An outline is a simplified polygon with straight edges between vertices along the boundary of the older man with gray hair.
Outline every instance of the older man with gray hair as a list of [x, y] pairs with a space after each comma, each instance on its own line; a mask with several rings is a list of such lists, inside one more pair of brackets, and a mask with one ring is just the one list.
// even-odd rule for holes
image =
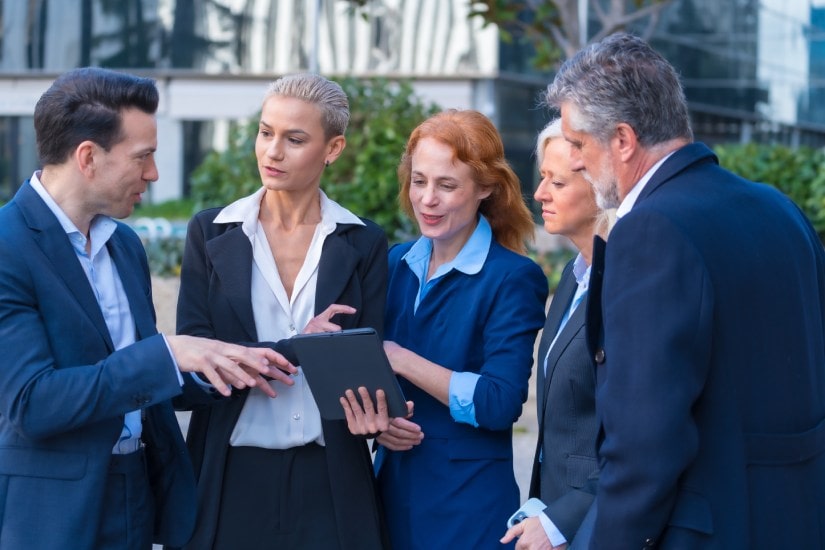
[[548, 90], [547, 103], [561, 110], [564, 136], [573, 146], [571, 164], [592, 182], [602, 207], [618, 206], [618, 219], [607, 246], [597, 240], [591, 277], [588, 316], [590, 343], [597, 365], [597, 412], [602, 425], [601, 471], [590, 532], [589, 548], [825, 548], [825, 256], [821, 242], [802, 212], [786, 197], [768, 186], [751, 183], [719, 167], [712, 150], [693, 140], [686, 100], [675, 69], [642, 39], [618, 33], [588, 47], [564, 63]]

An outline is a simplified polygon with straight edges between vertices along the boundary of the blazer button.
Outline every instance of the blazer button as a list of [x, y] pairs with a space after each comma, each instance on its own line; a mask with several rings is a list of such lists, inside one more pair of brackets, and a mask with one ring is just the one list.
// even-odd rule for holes
[[653, 549], [655, 546], [655, 540], [652, 538], [647, 538], [645, 541], [645, 545], [642, 550], [646, 550]]
[[604, 350], [600, 348], [595, 352], [594, 359], [597, 364], [601, 364], [605, 362], [605, 354]]

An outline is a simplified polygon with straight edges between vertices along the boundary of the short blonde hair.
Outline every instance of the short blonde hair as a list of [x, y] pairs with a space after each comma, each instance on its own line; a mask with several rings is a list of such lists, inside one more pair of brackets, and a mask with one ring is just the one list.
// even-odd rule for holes
[[269, 85], [264, 97], [264, 101], [273, 96], [289, 97], [299, 99], [315, 105], [320, 109], [322, 116], [322, 124], [326, 139], [345, 134], [350, 117], [348, 98], [339, 84], [315, 73], [297, 73], [280, 77]]

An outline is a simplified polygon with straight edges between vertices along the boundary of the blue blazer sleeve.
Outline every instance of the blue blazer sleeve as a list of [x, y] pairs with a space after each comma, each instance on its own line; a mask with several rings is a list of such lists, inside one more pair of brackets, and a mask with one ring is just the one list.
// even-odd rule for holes
[[477, 421], [480, 427], [495, 430], [509, 429], [521, 414], [522, 406], [527, 397], [529, 380], [532, 369], [534, 348], [537, 331], [543, 326], [545, 305], [548, 293], [547, 279], [539, 267], [531, 261], [522, 263], [514, 269], [500, 273], [504, 280], [496, 289], [491, 312], [483, 328], [483, 338], [477, 343], [483, 347], [484, 361], [473, 397]]

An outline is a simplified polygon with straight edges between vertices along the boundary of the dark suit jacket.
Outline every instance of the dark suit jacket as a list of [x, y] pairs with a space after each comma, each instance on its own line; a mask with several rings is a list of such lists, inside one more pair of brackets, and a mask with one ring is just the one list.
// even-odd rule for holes
[[26, 181], [11, 202], [0, 211], [0, 340], [4, 349], [0, 356], [0, 549], [92, 549], [101, 517], [120, 512], [101, 508], [111, 451], [121, 432], [126, 412], [145, 407], [144, 436], [156, 508], [155, 540], [160, 543], [182, 544], [188, 539], [194, 524], [194, 484], [192, 469], [169, 398], [181, 392], [173, 362], [164, 340], [156, 331], [146, 254], [137, 236], [121, 223], [107, 245], [121, 278], [136, 325], [138, 343], [115, 352], [98, 303], [65, 232], [43, 201]]
[[599, 425], [596, 419], [595, 402], [595, 364], [586, 344], [585, 331], [586, 298], [575, 310], [560, 334], [547, 361], [547, 374], [544, 369], [544, 359], [577, 289], [572, 260], [565, 268], [551, 303], [539, 347], [537, 362], [537, 409], [539, 424], [539, 434], [533, 467], [530, 496], [539, 498], [549, 507], [545, 512], [568, 541], [572, 541], [584, 516], [594, 499], [597, 474], [596, 441]]
[[[212, 224], [220, 209], [210, 209], [197, 214], [189, 224], [183, 264], [177, 316], [178, 332], [241, 343], [258, 341], [253, 316], [251, 290], [252, 248], [239, 223]], [[383, 335], [383, 311], [386, 298], [387, 244], [383, 231], [370, 221], [366, 226], [340, 224], [325, 240], [319, 267], [315, 307], [316, 315], [333, 303], [349, 304], [358, 310], [356, 314], [335, 317], [343, 328], [372, 327]], [[377, 504], [371, 458], [365, 440], [351, 436], [345, 421], [322, 421], [341, 548], [374, 549], [383, 547], [384, 528]], [[228, 442], [249, 392], [238, 392], [231, 398], [209, 397], [201, 389], [188, 386], [184, 396], [176, 405], [193, 409], [187, 440], [198, 479], [198, 522], [194, 537], [187, 548], [198, 550], [211, 547], [214, 536]]]
[[825, 255], [819, 239], [796, 205], [771, 187], [748, 182], [720, 168], [712, 151], [698, 142], [677, 150], [654, 174], [632, 210], [615, 225], [606, 248], [602, 299], [605, 359], [598, 367], [597, 410], [605, 431], [592, 548], [637, 548], [641, 547], [731, 549], [825, 547]]

